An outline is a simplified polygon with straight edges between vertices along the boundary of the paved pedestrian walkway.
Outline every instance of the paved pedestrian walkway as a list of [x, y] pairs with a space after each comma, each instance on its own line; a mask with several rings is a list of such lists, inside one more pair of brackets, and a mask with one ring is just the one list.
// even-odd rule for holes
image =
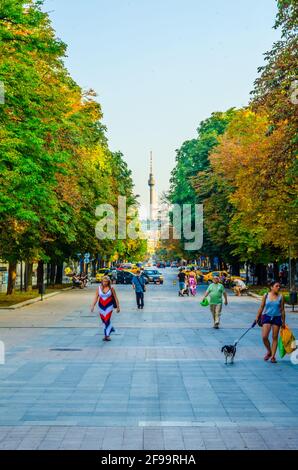
[[[258, 327], [250, 332], [239, 345], [235, 364], [226, 366], [220, 350], [223, 344], [231, 343], [253, 322], [259, 301], [246, 297], [237, 298], [231, 295], [229, 306], [224, 308], [221, 330], [211, 329], [211, 319], [209, 310], [199, 305], [199, 298], [179, 298], [173, 284], [174, 274], [168, 269], [164, 286], [150, 286], [146, 298], [146, 305], [143, 311], [137, 310], [131, 286], [116, 286], [121, 303], [121, 315], [114, 314], [113, 320], [116, 330], [111, 343], [102, 343], [102, 329], [96, 314], [91, 314], [89, 308], [95, 287], [82, 291], [71, 291], [17, 311], [0, 311], [0, 338], [6, 345], [6, 364], [0, 367], [0, 449], [216, 449], [298, 449], [298, 368], [287, 357], [275, 365], [266, 363], [262, 359], [264, 353]], [[298, 336], [298, 315], [288, 313], [288, 322]]]

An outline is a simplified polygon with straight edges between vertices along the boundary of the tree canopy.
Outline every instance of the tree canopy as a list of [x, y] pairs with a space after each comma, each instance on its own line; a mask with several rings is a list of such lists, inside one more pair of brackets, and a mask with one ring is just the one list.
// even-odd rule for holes
[[[184, 203], [204, 203], [204, 244], [200, 253], [218, 257], [226, 263], [244, 262], [265, 263], [286, 259], [290, 252], [293, 259], [298, 255], [297, 233], [297, 108], [297, 50], [298, 5], [296, 0], [278, 0], [277, 5], [278, 9], [275, 27], [281, 29], [281, 39], [273, 45], [272, 50], [265, 54], [265, 64], [258, 69], [259, 75], [255, 82], [251, 100], [247, 107], [238, 110], [232, 109], [224, 113], [215, 112], [199, 126], [197, 139], [186, 141], [177, 152], [176, 166], [172, 173], [171, 188], [169, 195], [171, 202]], [[184, 257], [193, 257], [185, 252]]]
[[[136, 204], [131, 173], [120, 152], [113, 153], [109, 149], [102, 120], [102, 112], [93, 90], [83, 91], [70, 76], [63, 62], [67, 46], [56, 37], [47, 13], [42, 12], [42, 1], [0, 0], [0, 79], [5, 85], [5, 103], [0, 108], [0, 253], [2, 259], [15, 263], [19, 260], [59, 260], [81, 253], [88, 252], [96, 256], [104, 254], [107, 260], [115, 255], [115, 249], [128, 253], [129, 241], [121, 240], [122, 248], [111, 241], [101, 242], [95, 238], [95, 208], [102, 203], [116, 204], [119, 195], [126, 196], [129, 205]], [[134, 253], [144, 252], [144, 242], [134, 243]]]

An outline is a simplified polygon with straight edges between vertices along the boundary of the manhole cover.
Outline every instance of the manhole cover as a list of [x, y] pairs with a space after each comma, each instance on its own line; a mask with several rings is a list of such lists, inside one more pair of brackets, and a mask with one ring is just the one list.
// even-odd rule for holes
[[53, 348], [49, 350], [52, 351], [60, 351], [65, 352], [63, 351], [69, 352], [73, 352], [82, 351], [82, 349], [70, 348]]

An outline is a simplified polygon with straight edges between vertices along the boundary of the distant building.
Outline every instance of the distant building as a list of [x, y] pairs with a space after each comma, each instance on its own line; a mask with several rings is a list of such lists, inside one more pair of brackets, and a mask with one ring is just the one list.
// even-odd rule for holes
[[148, 183], [150, 194], [150, 207], [148, 224], [150, 224], [150, 230], [147, 231], [148, 236], [147, 240], [149, 253], [153, 254], [155, 250], [159, 240], [160, 236], [159, 237], [158, 218], [158, 203], [156, 190], [155, 185], [155, 180], [153, 172], [153, 156], [151, 151], [150, 156], [150, 170]]

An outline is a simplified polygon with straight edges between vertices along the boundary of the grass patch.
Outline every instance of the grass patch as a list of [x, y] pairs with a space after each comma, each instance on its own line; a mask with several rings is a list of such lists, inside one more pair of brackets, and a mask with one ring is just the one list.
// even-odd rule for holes
[[[0, 293], [0, 307], [9, 307], [16, 304], [29, 300], [36, 298], [41, 296], [40, 295], [37, 290], [35, 287], [32, 291], [26, 292], [16, 291], [14, 294], [10, 295], [6, 295], [6, 293]], [[62, 284], [64, 285], [51, 286], [47, 287], [46, 290], [45, 295], [48, 294], [64, 289], [71, 286], [71, 284]]]
[[[255, 294], [262, 296], [269, 292], [271, 290], [267, 287], [257, 286], [249, 286], [249, 291], [250, 291]], [[279, 292], [283, 295], [285, 303], [289, 303], [290, 299], [289, 293], [288, 289], [282, 288]]]
[[34, 291], [28, 292], [22, 292], [16, 291], [14, 294], [10, 295], [6, 295], [6, 293], [0, 293], [0, 307], [7, 307], [23, 302], [27, 300], [30, 300], [39, 296], [38, 291]]

